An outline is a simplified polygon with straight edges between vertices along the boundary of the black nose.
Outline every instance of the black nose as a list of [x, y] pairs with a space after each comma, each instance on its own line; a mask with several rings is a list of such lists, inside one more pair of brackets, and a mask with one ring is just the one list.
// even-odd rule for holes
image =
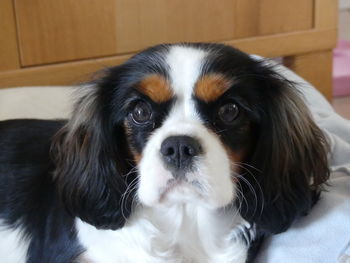
[[161, 146], [160, 151], [163, 157], [164, 161], [169, 168], [175, 170], [176, 172], [183, 171], [191, 167], [194, 157], [202, 153], [201, 145], [197, 140], [189, 136], [171, 136], [164, 140]]

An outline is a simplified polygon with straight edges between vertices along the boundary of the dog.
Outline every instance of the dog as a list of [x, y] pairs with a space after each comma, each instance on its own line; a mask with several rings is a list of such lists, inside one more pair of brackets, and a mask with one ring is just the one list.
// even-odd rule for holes
[[314, 122], [306, 105], [294, 84], [279, 74], [265, 60], [259, 60], [236, 49], [222, 44], [184, 43], [159, 45], [140, 52], [121, 65], [107, 69], [98, 78], [82, 88], [70, 120], [7, 120], [0, 123], [0, 254], [2, 262], [51, 263], [83, 262], [104, 263], [135, 262], [139, 263], [182, 262], [252, 262], [265, 238], [287, 230], [296, 219], [307, 214], [319, 197], [322, 186], [329, 176], [327, 157], [328, 148], [326, 138]]

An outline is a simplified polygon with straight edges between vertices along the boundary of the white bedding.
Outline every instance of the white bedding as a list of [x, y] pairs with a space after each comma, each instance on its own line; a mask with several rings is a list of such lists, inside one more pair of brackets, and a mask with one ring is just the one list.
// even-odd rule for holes
[[[329, 139], [331, 147], [330, 161], [331, 167], [331, 178], [326, 192], [322, 193], [320, 200], [309, 215], [299, 220], [286, 232], [269, 238], [264, 244], [258, 258], [257, 263], [290, 263], [317, 263], [350, 262], [350, 121], [344, 119], [335, 113], [330, 105], [314, 88], [292, 72], [281, 66], [277, 66], [279, 71], [293, 81], [297, 81], [302, 92], [318, 125], [323, 129]], [[0, 119], [19, 118], [67, 118], [71, 110], [71, 88], [65, 87], [28, 87], [25, 88], [0, 89]]]

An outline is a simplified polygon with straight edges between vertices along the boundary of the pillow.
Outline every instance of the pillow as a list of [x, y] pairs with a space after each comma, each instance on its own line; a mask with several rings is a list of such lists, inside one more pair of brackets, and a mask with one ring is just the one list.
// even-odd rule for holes
[[68, 118], [71, 112], [72, 98], [72, 91], [75, 90], [71, 87], [22, 87], [20, 88], [8, 88], [0, 89], [0, 120], [19, 118], [34, 118], [45, 119]]

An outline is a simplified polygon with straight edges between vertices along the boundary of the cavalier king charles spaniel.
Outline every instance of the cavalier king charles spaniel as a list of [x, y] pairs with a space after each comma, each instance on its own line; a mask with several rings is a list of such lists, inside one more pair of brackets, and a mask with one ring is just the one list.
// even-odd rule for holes
[[197, 43], [193, 44], [168, 44], [152, 47], [134, 56], [122, 65], [105, 70], [102, 76], [82, 88], [71, 118], [67, 120], [11, 120], [0, 122], [0, 256], [2, 262], [19, 263], [127, 263], [177, 263], [181, 262], [210, 263], [252, 262], [264, 238], [287, 230], [295, 219], [308, 213], [317, 200], [323, 183], [328, 179], [327, 144], [325, 137], [314, 122], [307, 107], [293, 83], [287, 80], [266, 63], [226, 45]]

